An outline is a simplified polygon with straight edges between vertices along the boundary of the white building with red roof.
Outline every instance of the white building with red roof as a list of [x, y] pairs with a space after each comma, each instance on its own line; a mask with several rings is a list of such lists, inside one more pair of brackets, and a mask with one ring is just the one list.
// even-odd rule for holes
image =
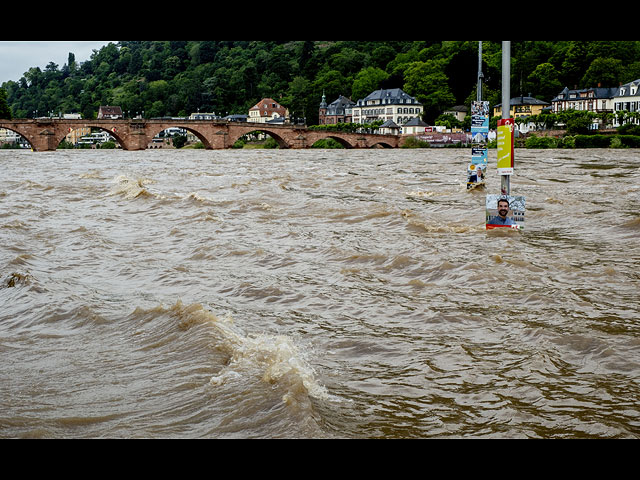
[[248, 122], [266, 123], [275, 120], [283, 120], [289, 117], [288, 109], [271, 98], [265, 98], [249, 109], [249, 115]]

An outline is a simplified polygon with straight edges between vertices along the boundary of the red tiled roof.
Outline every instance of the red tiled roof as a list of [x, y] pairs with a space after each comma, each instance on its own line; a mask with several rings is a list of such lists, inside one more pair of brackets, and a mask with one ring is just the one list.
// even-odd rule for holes
[[262, 116], [271, 116], [275, 112], [282, 116], [286, 115], [287, 109], [274, 100], [270, 98], [264, 98], [249, 110], [258, 110]]

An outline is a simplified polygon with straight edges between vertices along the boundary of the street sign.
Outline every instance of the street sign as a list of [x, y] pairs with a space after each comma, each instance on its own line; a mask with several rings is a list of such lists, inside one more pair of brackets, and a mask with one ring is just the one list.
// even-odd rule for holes
[[499, 119], [497, 126], [497, 167], [499, 175], [512, 175], [514, 170], [514, 121], [511, 117], [506, 119]]

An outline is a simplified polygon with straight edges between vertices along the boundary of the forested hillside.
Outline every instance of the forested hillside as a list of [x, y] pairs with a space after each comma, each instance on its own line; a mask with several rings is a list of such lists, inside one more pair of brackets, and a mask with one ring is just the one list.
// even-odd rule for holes
[[[401, 88], [425, 105], [425, 121], [430, 123], [446, 109], [459, 104], [469, 105], [475, 98], [478, 58], [478, 41], [123, 41], [104, 46], [87, 61], [78, 63], [70, 51], [66, 65], [48, 64], [44, 70], [33, 66], [19, 80], [2, 83], [14, 118], [32, 118], [36, 111], [41, 115], [79, 112], [86, 118], [94, 118], [100, 105], [119, 105], [128, 116], [144, 113], [144, 117], [185, 116], [197, 111], [220, 114], [246, 114], [249, 108], [265, 97], [274, 98], [288, 108], [292, 117], [305, 118], [310, 126], [318, 122], [318, 107], [323, 91], [329, 103], [341, 95], [357, 100], [380, 88]], [[640, 41], [520, 41], [511, 44], [511, 92], [513, 97], [521, 93], [549, 101], [565, 87], [615, 86], [640, 78]], [[483, 97], [493, 105], [501, 102], [501, 43], [483, 41]]]

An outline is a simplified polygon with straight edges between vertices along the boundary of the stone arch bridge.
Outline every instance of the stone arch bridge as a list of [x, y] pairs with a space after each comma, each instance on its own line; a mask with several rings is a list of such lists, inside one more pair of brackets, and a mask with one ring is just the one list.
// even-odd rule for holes
[[202, 142], [206, 149], [222, 149], [231, 148], [236, 141], [246, 134], [254, 132], [263, 132], [273, 137], [281, 148], [301, 149], [308, 148], [321, 139], [332, 138], [347, 148], [369, 148], [377, 146], [388, 148], [401, 147], [402, 137], [398, 135], [382, 134], [346, 133], [315, 130], [293, 125], [272, 125], [257, 123], [209, 120], [121, 119], [78, 120], [66, 119], [16, 119], [12, 120], [0, 120], [0, 127], [14, 131], [24, 137], [30, 144], [34, 151], [54, 151], [69, 132], [75, 129], [86, 127], [98, 128], [109, 132], [124, 150], [142, 150], [147, 149], [155, 135], [171, 127], [179, 127], [190, 131]]

